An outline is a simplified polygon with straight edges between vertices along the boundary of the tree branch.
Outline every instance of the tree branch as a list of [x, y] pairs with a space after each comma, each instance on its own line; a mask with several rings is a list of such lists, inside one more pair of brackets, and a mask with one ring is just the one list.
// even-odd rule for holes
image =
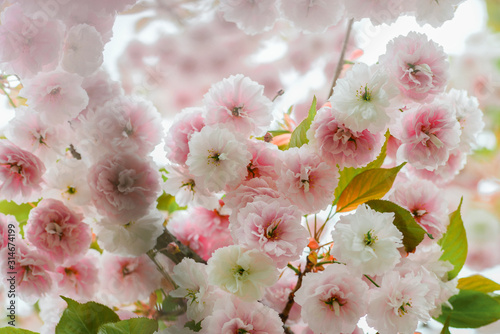
[[202, 259], [199, 255], [187, 246], [183, 244], [173, 235], [166, 229], [165, 229], [162, 235], [157, 238], [157, 242], [154, 250], [161, 253], [165, 255], [169, 258], [176, 264], [180, 263], [183, 259], [187, 257], [192, 259], [198, 262], [206, 264], [206, 261]]
[[344, 59], [346, 50], [354, 19], [351, 18], [348, 23], [346, 34], [343, 44], [341, 52], [337, 65], [335, 74], [333, 79], [328, 97], [328, 99], [333, 95], [333, 91], [336, 84], [336, 82], [342, 70], [344, 63]]

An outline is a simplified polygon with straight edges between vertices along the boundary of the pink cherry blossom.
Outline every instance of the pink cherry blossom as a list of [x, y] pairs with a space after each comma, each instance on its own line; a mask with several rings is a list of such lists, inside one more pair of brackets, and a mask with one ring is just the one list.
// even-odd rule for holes
[[335, 264], [327, 266], [324, 271], [316, 273], [309, 273], [304, 277], [302, 286], [296, 293], [295, 301], [302, 306], [301, 314], [303, 319], [315, 333], [350, 333], [355, 330], [357, 323], [361, 317], [365, 315], [367, 307], [366, 296], [368, 292], [368, 285], [359, 277], [350, 272], [346, 266]]
[[83, 77], [88, 76], [95, 72], [101, 65], [103, 61], [103, 54], [104, 46], [101, 35], [94, 27], [86, 24], [82, 24], [71, 27], [67, 33], [63, 48], [63, 54], [61, 62], [62, 68], [68, 72], [75, 73]]
[[57, 71], [40, 73], [32, 79], [26, 81], [24, 87], [19, 93], [28, 99], [28, 104], [36, 110], [41, 113], [42, 119], [49, 124], [59, 124], [70, 120], [77, 116], [87, 105], [89, 100], [86, 91], [81, 87], [83, 78], [78, 75], [60, 70], [55, 70]]
[[99, 286], [99, 270], [98, 266], [99, 262], [99, 253], [94, 250], [89, 250], [85, 256], [77, 262], [69, 266], [65, 267], [61, 266], [56, 268], [56, 272], [60, 274], [60, 278], [57, 281], [58, 289], [58, 293], [62, 294], [76, 300], [91, 300], [94, 296]]
[[270, 30], [273, 26], [279, 15], [276, 7], [277, 0], [220, 0], [220, 9], [223, 13], [224, 19], [230, 22], [236, 23], [238, 27], [248, 34], [252, 35]]
[[194, 176], [190, 174], [186, 167], [174, 165], [167, 165], [165, 168], [167, 172], [167, 180], [163, 183], [163, 188], [166, 193], [175, 197], [176, 203], [181, 206], [186, 206], [189, 204], [196, 205], [200, 205], [207, 208], [214, 208], [219, 205], [217, 197], [207, 190], [206, 190], [204, 186], [197, 183]]
[[61, 49], [62, 30], [57, 21], [42, 21], [43, 25], [25, 14], [23, 8], [20, 4], [14, 4], [4, 10], [1, 15], [0, 36], [0, 66], [5, 71], [9, 73], [16, 73], [22, 78], [27, 78], [33, 76], [45, 67], [55, 68], [57, 64], [59, 50]]
[[119, 220], [125, 223], [138, 218], [146, 214], [159, 196], [160, 189], [160, 175], [149, 160], [130, 154], [122, 153], [106, 156], [90, 168], [87, 179], [89, 184], [92, 201], [100, 214]]
[[[16, 291], [16, 295], [24, 301], [30, 303], [34, 303], [41, 297], [49, 293], [53, 287], [53, 282], [49, 273], [53, 270], [53, 266], [50, 260], [34, 248], [29, 246], [20, 238], [16, 238], [15, 246], [14, 263], [15, 268], [10, 271], [14, 272]], [[6, 254], [2, 252], [0, 259], [0, 265], [4, 268], [8, 268]], [[0, 274], [1, 282], [9, 282], [5, 280], [11, 278], [4, 269]]]
[[[211, 214], [207, 218], [208, 212], [201, 208], [197, 209], [178, 211], [170, 218], [167, 225], [167, 229], [183, 243], [192, 249], [204, 259], [207, 260], [211, 257], [213, 252], [219, 248], [231, 245], [233, 242], [228, 228], [223, 228], [227, 226], [227, 218], [218, 218], [216, 213]], [[202, 211], [201, 217], [195, 213]], [[220, 227], [217, 223], [221, 223]]]
[[467, 159], [467, 154], [463, 152], [458, 149], [455, 149], [450, 152], [449, 157], [445, 164], [439, 166], [435, 169], [431, 171], [426, 169], [418, 169], [410, 165], [408, 166], [407, 170], [409, 175], [413, 175], [419, 178], [428, 180], [438, 185], [444, 185], [450, 183], [465, 166]]
[[10, 121], [6, 133], [6, 138], [17, 144], [21, 148], [30, 151], [46, 163], [51, 163], [64, 154], [64, 150], [69, 144], [67, 143], [69, 131], [67, 124], [63, 124], [58, 126], [50, 125], [42, 120], [41, 114], [30, 108], [21, 106], [16, 109], [16, 117]]
[[232, 130], [239, 133], [244, 136], [252, 135], [264, 135], [272, 120], [272, 105], [270, 100], [263, 95], [264, 87], [253, 81], [249, 78], [239, 74], [225, 79], [213, 85], [204, 98], [204, 104], [206, 108], [206, 124], [210, 125], [223, 124]]
[[247, 179], [263, 176], [269, 177], [275, 180], [278, 178], [275, 167], [276, 160], [281, 158], [281, 152], [276, 145], [256, 140], [247, 140], [248, 149], [252, 156], [250, 163], [247, 167], [248, 173]]
[[351, 17], [357, 20], [360, 20], [364, 18], [369, 18], [374, 25], [379, 25], [383, 23], [390, 24], [396, 21], [396, 19], [409, 7], [404, 0], [372, 0], [368, 1], [362, 0], [345, 0], [346, 16]]
[[276, 263], [277, 267], [282, 268], [290, 261], [297, 260], [308, 243], [308, 232], [301, 224], [301, 214], [287, 200], [281, 199], [275, 199], [260, 197], [241, 209], [238, 214], [239, 220], [238, 224], [231, 224], [231, 233], [235, 243], [249, 249], [256, 249], [268, 255]]
[[[438, 187], [431, 182], [426, 180], [417, 180], [411, 181], [399, 182], [394, 185], [394, 191], [390, 197], [391, 200], [405, 208], [412, 213], [416, 221], [430, 234], [438, 241], [446, 230], [449, 221], [447, 207], [443, 201], [443, 196], [440, 192]], [[430, 242], [430, 238], [425, 240]]]
[[101, 256], [101, 276], [107, 278], [101, 281], [101, 293], [108, 295], [105, 297], [114, 302], [125, 303], [131, 303], [136, 301], [145, 299], [155, 290], [160, 287], [161, 275], [154, 264], [147, 255], [142, 255], [138, 257], [125, 257], [114, 255], [104, 251]]
[[448, 79], [448, 66], [447, 57], [442, 47], [430, 40], [428, 40], [426, 35], [413, 32], [411, 32], [406, 36], [399, 36], [388, 43], [386, 54], [379, 58], [380, 65], [389, 71], [391, 77], [399, 88], [400, 92], [406, 97], [417, 101], [432, 100], [436, 94], [443, 92]]
[[255, 333], [280, 334], [284, 334], [283, 324], [277, 312], [256, 301], [250, 302], [246, 302], [234, 297], [226, 297], [217, 301], [214, 306], [214, 312], [203, 320], [201, 325], [202, 327], [201, 333], [205, 334], [222, 333], [220, 334], [241, 333]]
[[344, 1], [340, 0], [323, 0], [317, 1], [299, 0], [280, 1], [280, 8], [285, 18], [293, 23], [294, 26], [306, 32], [312, 32], [316, 33], [323, 32], [329, 27], [338, 23], [343, 16], [344, 8]]
[[38, 200], [41, 189], [42, 177], [45, 172], [45, 167], [42, 161], [37, 157], [31, 153], [23, 150], [6, 140], [0, 140], [0, 191], [2, 199], [11, 200], [18, 203]]
[[115, 81], [111, 80], [107, 71], [99, 70], [90, 76], [85, 77], [83, 81], [81, 86], [87, 93], [89, 98], [89, 102], [86, 109], [83, 110], [79, 115], [83, 115], [90, 109], [94, 109], [105, 104], [107, 102], [116, 98], [122, 94], [122, 89], [119, 83]]
[[189, 153], [186, 163], [189, 168], [189, 172], [193, 175], [210, 191], [218, 192], [222, 190], [226, 187], [235, 187], [239, 185], [247, 175], [247, 166], [251, 160], [251, 155], [248, 151], [245, 143], [241, 137], [235, 135], [227, 129], [219, 127], [206, 126], [199, 132], [193, 134], [189, 142]]
[[429, 312], [433, 307], [425, 297], [429, 290], [428, 286], [422, 283], [422, 276], [409, 273], [402, 278], [397, 271], [392, 271], [383, 276], [380, 288], [371, 290], [368, 313], [367, 323], [379, 331], [386, 334], [409, 333], [414, 332], [419, 321], [426, 321], [430, 318]]
[[205, 109], [199, 108], [186, 108], [181, 113], [177, 114], [167, 134], [165, 141], [165, 149], [167, 152], [167, 158], [171, 161], [180, 165], [185, 164], [189, 151], [188, 143], [193, 133], [198, 132], [205, 126], [205, 122], [203, 114]]
[[160, 143], [162, 135], [161, 120], [160, 115], [152, 103], [141, 98], [121, 96], [113, 100], [109, 101], [103, 105], [87, 112], [85, 116], [80, 117], [80, 122], [77, 127], [77, 138], [79, 142], [78, 147], [86, 154], [96, 159], [108, 153], [117, 152], [121, 152], [136, 153], [140, 155], [144, 155], [150, 153], [156, 145]]
[[394, 134], [402, 143], [397, 152], [398, 159], [407, 161], [416, 168], [422, 169], [433, 170], [447, 162], [451, 151], [459, 146], [460, 134], [460, 126], [453, 114], [445, 105], [433, 103], [431, 104], [425, 104], [415, 109], [406, 111], [403, 115], [402, 122], [402, 126], [398, 134]]
[[469, 154], [477, 143], [477, 135], [484, 129], [483, 114], [479, 108], [479, 103], [477, 98], [468, 96], [466, 91], [462, 90], [452, 89], [449, 92], [439, 95], [437, 99], [453, 109], [456, 119], [460, 124], [461, 132], [459, 149]]
[[83, 216], [70, 210], [60, 201], [52, 199], [43, 199], [36, 207], [30, 211], [26, 231], [26, 236], [30, 243], [48, 255], [56, 264], [71, 264], [83, 256], [90, 245], [92, 237], [90, 228], [87, 224], [83, 223]]
[[333, 167], [324, 162], [309, 146], [305, 145], [300, 148], [292, 148], [284, 152], [284, 157], [279, 170], [281, 175], [276, 183], [280, 193], [288, 199], [304, 213], [315, 213], [325, 209], [328, 205], [332, 203], [334, 191], [338, 183], [338, 179], [339, 175], [336, 167]]
[[441, 26], [444, 22], [453, 18], [455, 10], [458, 5], [465, 0], [441, 0], [437, 1], [433, 0], [414, 0], [409, 3], [413, 3], [415, 11], [415, 16], [418, 23], [422, 26], [427, 23], [436, 28]]
[[323, 158], [332, 166], [338, 165], [341, 170], [344, 167], [362, 167], [374, 160], [379, 153], [383, 143], [383, 136], [379, 133], [374, 134], [367, 130], [357, 132], [350, 129], [335, 118], [336, 111], [332, 111], [331, 107], [325, 106], [319, 110], [307, 133], [310, 145], [314, 147]]

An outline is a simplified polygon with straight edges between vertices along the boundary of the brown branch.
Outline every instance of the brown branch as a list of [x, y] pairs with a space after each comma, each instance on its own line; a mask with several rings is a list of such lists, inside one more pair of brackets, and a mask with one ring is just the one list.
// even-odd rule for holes
[[302, 284], [303, 277], [309, 272], [311, 271], [314, 266], [314, 264], [307, 257], [306, 269], [305, 267], [304, 271], [299, 273], [297, 283], [295, 287], [290, 293], [288, 297], [288, 301], [285, 307], [281, 313], [279, 315], [283, 323], [284, 326], [289, 316], [289, 314], [295, 302], [294, 300], [295, 294], [300, 288]]
[[333, 91], [336, 84], [336, 82], [339, 77], [343, 67], [345, 54], [349, 38], [351, 32], [354, 19], [351, 18], [348, 23], [345, 39], [344, 39], [342, 48], [337, 65], [335, 74], [333, 79], [328, 97], [328, 99], [333, 95]]
[[183, 259], [187, 257], [192, 259], [198, 262], [206, 264], [206, 261], [202, 259], [199, 255], [190, 248], [182, 243], [173, 235], [166, 229], [165, 229], [162, 235], [158, 236], [156, 245], [154, 249], [159, 252], [165, 255], [169, 258], [176, 264], [180, 263]]

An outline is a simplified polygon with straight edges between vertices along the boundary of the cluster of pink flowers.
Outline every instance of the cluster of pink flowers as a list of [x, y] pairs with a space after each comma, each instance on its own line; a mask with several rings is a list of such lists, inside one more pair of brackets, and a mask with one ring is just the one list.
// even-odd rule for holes
[[[199, 106], [187, 108], [175, 116], [167, 134], [163, 133], [162, 118], [154, 104], [140, 97], [126, 95], [101, 67], [103, 46], [110, 40], [115, 15], [136, 1], [65, 1], [49, 11], [37, 1], [21, 0], [3, 10], [0, 28], [0, 70], [18, 75], [23, 86], [20, 95], [26, 99], [26, 106], [19, 107], [0, 141], [0, 199], [33, 205], [22, 236], [16, 235], [16, 282], [19, 296], [28, 303], [40, 300], [45, 333], [52, 333], [64, 306], [53, 300], [59, 293], [81, 301], [94, 300], [117, 308], [148, 298], [156, 289], [168, 287], [157, 268], [169, 279], [170, 297], [186, 299], [187, 311], [165, 333], [192, 333], [183, 327], [189, 320], [201, 325], [201, 333], [284, 333], [284, 325], [306, 333], [360, 333], [359, 320], [365, 316], [368, 325], [383, 333], [412, 333], [419, 323], [439, 314], [456, 289], [457, 280], [447, 281], [452, 264], [439, 260], [443, 250], [435, 242], [447, 231], [449, 211], [438, 185], [448, 184], [462, 169], [484, 125], [477, 100], [461, 90], [445, 90], [449, 77], [448, 58], [441, 47], [417, 32], [395, 38], [374, 66], [356, 62], [338, 81], [329, 100], [314, 112], [315, 118], [296, 127], [288, 116], [276, 120], [276, 103], [265, 94], [265, 87], [243, 74], [230, 75], [207, 88]], [[369, 18], [376, 24], [392, 22], [402, 14], [416, 15], [418, 22], [438, 25], [453, 16], [454, 7], [462, 1], [363, 1], [325, 0], [220, 0], [217, 5], [224, 18], [251, 34], [269, 30], [282, 17], [304, 32], [321, 32], [347, 18]], [[407, 163], [384, 198], [406, 209], [427, 234], [412, 255], [405, 251], [403, 234], [396, 226], [394, 212], [378, 212], [363, 203], [351, 214], [336, 216], [335, 195], [344, 170], [367, 167], [383, 151], [385, 168]], [[163, 233], [169, 233], [199, 255], [206, 263], [187, 258], [175, 265], [158, 254], [156, 264], [146, 255]], [[20, 225], [12, 216], [0, 215], [0, 265], [6, 268], [8, 224]], [[157, 199], [164, 193], [173, 197], [181, 209], [169, 214], [157, 209]], [[163, 146], [169, 161], [162, 174], [150, 154]], [[279, 143], [268, 132], [281, 125], [282, 131], [298, 129]], [[39, 16], [51, 17], [40, 25]], [[145, 54], [135, 57], [140, 66]], [[163, 49], [165, 59], [172, 55]]]

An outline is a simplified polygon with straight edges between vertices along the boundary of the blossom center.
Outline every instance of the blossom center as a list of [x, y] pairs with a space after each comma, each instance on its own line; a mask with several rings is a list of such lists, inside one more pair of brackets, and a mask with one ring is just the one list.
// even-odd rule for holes
[[365, 245], [368, 246], [372, 246], [376, 241], [378, 239], [377, 236], [372, 235], [372, 234], [374, 231], [373, 230], [369, 230], [366, 234], [364, 240]]
[[181, 188], [186, 187], [190, 190], [188, 191], [194, 192], [195, 182], [194, 180], [190, 179], [190, 180], [186, 182], [181, 185]]
[[331, 296], [331, 297], [325, 300], [322, 300], [323, 303], [325, 303], [331, 311], [335, 312], [336, 316], [340, 314], [340, 307], [346, 304], [346, 302], [341, 300], [341, 299], [336, 296]]
[[363, 87], [362, 85], [356, 92], [356, 97], [359, 99], [357, 100], [366, 101], [371, 101], [371, 94], [370, 90], [367, 86], [367, 84]]
[[221, 162], [222, 161], [227, 160], [227, 153], [220, 153], [216, 152], [213, 150], [209, 150], [208, 163], [208, 164], [212, 163], [217, 166], [219, 166]]
[[404, 301], [400, 306], [397, 311], [400, 318], [401, 317], [407, 314], [409, 310], [407, 309], [412, 307], [411, 303], [408, 301]]
[[281, 219], [274, 221], [267, 227], [266, 232], [266, 238], [269, 240], [274, 240], [278, 239], [278, 233], [277, 229], [278, 229], [280, 222], [281, 224]]
[[244, 106], [236, 106], [231, 109], [231, 114], [236, 117], [237, 117], [241, 116], [241, 112]]
[[46, 227], [45, 229], [48, 234], [55, 234], [61, 238], [63, 234], [63, 230], [61, 226], [55, 222], [50, 222]]
[[53, 88], [50, 92], [49, 94], [53, 96], [59, 94], [61, 90], [61, 87], [55, 87], [57, 88]]
[[133, 191], [134, 189], [135, 178], [132, 176], [136, 175], [134, 170], [125, 170], [121, 172], [120, 171], [118, 178], [118, 182], [117, 189], [122, 193], [129, 193]]
[[249, 272], [242, 267], [238, 265], [233, 268], [233, 276], [238, 280], [242, 281], [246, 280], [249, 275]]
[[72, 187], [73, 186], [68, 186], [68, 190], [66, 192], [72, 195], [76, 193], [76, 188]]

